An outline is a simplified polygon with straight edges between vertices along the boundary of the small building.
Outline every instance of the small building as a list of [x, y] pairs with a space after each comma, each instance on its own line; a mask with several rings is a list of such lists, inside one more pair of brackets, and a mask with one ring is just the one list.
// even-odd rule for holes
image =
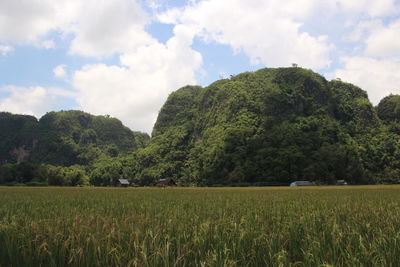
[[348, 183], [344, 180], [337, 180], [336, 183], [336, 185], [348, 185]]
[[154, 183], [154, 186], [158, 186], [162, 187], [169, 186], [176, 186], [176, 184], [174, 180], [172, 179], [160, 179], [158, 182]]
[[130, 182], [126, 179], [118, 179], [117, 186], [120, 187], [128, 187], [130, 184]]
[[317, 185], [313, 182], [307, 181], [294, 181], [296, 182], [292, 182], [290, 185], [290, 187], [305, 186], [313, 186]]

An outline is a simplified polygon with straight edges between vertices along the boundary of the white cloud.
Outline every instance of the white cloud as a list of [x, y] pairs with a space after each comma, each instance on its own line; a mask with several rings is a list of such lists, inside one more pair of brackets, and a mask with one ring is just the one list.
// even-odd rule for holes
[[391, 93], [394, 94], [400, 94], [400, 76], [399, 72], [400, 66], [400, 62], [386, 59], [381, 60], [367, 57], [343, 57], [344, 67], [341, 69], [335, 71], [335, 76], [359, 86], [368, 92], [369, 97], [372, 103], [378, 104], [381, 99]]
[[[193, 37], [199, 37], [206, 41], [229, 45], [235, 52], [244, 52], [255, 63], [262, 63], [269, 67], [288, 66], [294, 62], [305, 68], [324, 69], [331, 65], [332, 52], [342, 56], [349, 51], [335, 46], [332, 31], [340, 37], [353, 30], [356, 35], [348, 37], [359, 50], [353, 49], [359, 56], [364, 44], [366, 48], [360, 57], [344, 56], [344, 67], [335, 73], [343, 79], [352, 81], [368, 90], [375, 99], [395, 90], [390, 87], [398, 85], [399, 50], [399, 22], [391, 22], [386, 27], [381, 16], [399, 15], [399, 0], [285, 0], [189, 0], [184, 8], [168, 8], [171, 4], [164, 0], [146, 0], [140, 2], [149, 4], [153, 12], [167, 10], [158, 16], [159, 21], [174, 24], [174, 36], [165, 44], [160, 43], [146, 32], [146, 27], [152, 22], [150, 16], [141, 7], [138, 0], [17, 0], [1, 0], [0, 5], [0, 42], [11, 46], [0, 46], [0, 54], [10, 53], [14, 44], [27, 44], [48, 49], [56, 47], [54, 40], [70, 41], [69, 54], [101, 58], [117, 54], [120, 60], [117, 66], [98, 64], [87, 65], [73, 74], [71, 81], [78, 91], [76, 98], [82, 109], [98, 114], [109, 114], [120, 118], [133, 129], [142, 129], [149, 132], [159, 109], [170, 92], [188, 83], [195, 83], [194, 74], [201, 69], [202, 56], [191, 48]], [[44, 105], [29, 104], [34, 108], [25, 108], [32, 113], [36, 113], [60, 96], [72, 97], [71, 93], [40, 87], [19, 88], [10, 87], [10, 96], [0, 100], [2, 106], [23, 110], [23, 102], [14, 91], [29, 96], [39, 104], [42, 100]], [[65, 65], [59, 65], [53, 71], [56, 77], [67, 79]]]
[[99, 1], [92, 0], [84, 2], [80, 8], [82, 9], [79, 13], [77, 20], [72, 24], [68, 30], [74, 34], [76, 38], [72, 41], [71, 48], [71, 53], [87, 56], [100, 57], [109, 56], [117, 52], [128, 52], [133, 51], [139, 47], [150, 43], [154, 40], [150, 35], [145, 32], [144, 28], [149, 21], [148, 15], [142, 9], [135, 1], [125, 0]]
[[5, 88], [2, 88], [3, 91], [8, 92], [8, 96], [0, 99], [0, 110], [14, 113], [32, 115], [39, 117], [46, 113], [47, 111], [51, 110], [55, 103], [57, 99], [57, 97], [62, 95], [67, 96], [71, 96], [71, 94], [62, 89], [52, 88], [44, 88], [39, 86], [27, 87], [6, 86]]
[[145, 131], [150, 133], [158, 112], [170, 92], [182, 86], [195, 83], [195, 72], [199, 69], [203, 59], [200, 54], [190, 48], [193, 36], [190, 30], [183, 26], [175, 26], [174, 35], [165, 45], [154, 41], [151, 45], [140, 47], [137, 51], [125, 54], [120, 57], [121, 63], [125, 66], [109, 66], [102, 64], [88, 65], [75, 72], [73, 79], [73, 86], [78, 89], [78, 96], [77, 100], [83, 110], [96, 114], [109, 114], [122, 120], [124, 124], [134, 129]]
[[55, 6], [52, 2], [52, 0], [22, 0], [18, 1], [10, 0], [0, 1], [0, 41], [17, 43], [30, 42], [36, 42], [40, 37], [45, 35], [49, 31], [54, 28], [57, 23], [57, 16]]
[[[288, 0], [283, 2], [276, 0], [245, 1], [235, 0], [208, 0], [204, 1], [189, 1], [189, 6], [180, 11], [176, 9], [170, 10], [162, 16], [164, 21], [173, 21], [193, 27], [206, 39], [212, 40], [231, 45], [235, 50], [243, 50], [255, 61], [260, 61], [273, 66], [278, 65], [286, 65], [294, 61], [309, 67], [322, 68], [329, 65], [328, 53], [330, 49], [325, 36], [314, 36], [300, 30], [301, 21], [310, 15], [320, 2], [316, 0]], [[70, 53], [94, 57], [105, 57], [117, 53], [133, 52], [138, 48], [152, 43], [153, 39], [144, 29], [150, 19], [137, 2], [132, 0], [106, 0], [102, 1], [92, 0], [81, 1], [75, 0], [64, 1], [60, 0], [5, 0], [0, 2], [0, 41], [14, 43], [38, 43], [46, 48], [54, 48], [54, 43], [41, 40], [54, 31], [63, 35], [73, 34]], [[147, 1], [154, 7], [161, 5], [154, 1]], [[277, 49], [277, 55], [270, 49]], [[303, 52], [308, 52], [309, 56], [305, 57]]]
[[367, 46], [365, 51], [368, 56], [381, 57], [393, 57], [400, 58], [400, 19], [399, 19], [389, 24], [387, 27], [382, 26], [373, 28], [369, 37], [367, 38], [366, 43]]
[[46, 49], [51, 49], [55, 48], [55, 42], [52, 40], [45, 40], [41, 42], [40, 46]]
[[372, 0], [332, 0], [327, 2], [331, 5], [336, 5], [338, 11], [343, 11], [353, 15], [363, 14], [371, 18], [382, 16], [385, 16], [397, 14], [399, 11], [399, 4], [394, 0], [378, 0], [380, 1]]
[[[87, 65], [74, 73], [71, 82], [78, 92], [76, 99], [82, 109], [98, 114], [109, 114], [117, 117], [132, 128], [150, 132], [159, 110], [170, 92], [182, 86], [195, 83], [195, 72], [200, 68], [202, 61], [202, 56], [190, 48], [194, 36], [191, 28], [180, 25], [175, 27], [174, 36], [165, 44], [160, 43], [144, 30], [150, 21], [150, 17], [140, 6], [136, 0], [106, 0], [102, 1], [92, 0], [81, 1], [77, 0], [64, 1], [58, 0], [21, 0], [16, 2], [12, 0], [5, 0], [0, 3], [0, 41], [7, 41], [51, 48], [55, 46], [54, 41], [49, 40], [49, 34], [58, 34], [66, 40], [71, 39], [69, 53], [74, 54], [100, 58], [110, 56], [116, 53], [120, 55], [120, 66], [108, 66], [104, 64], [97, 64]], [[10, 94], [13, 96], [3, 100], [9, 109], [14, 106], [23, 111], [16, 94]], [[58, 65], [53, 70], [54, 75], [59, 78], [66, 79], [67, 75], [64, 65]], [[51, 93], [47, 91], [42, 97], [51, 97]], [[19, 9], [28, 14], [25, 18]], [[16, 32], [10, 30], [15, 26]]]
[[[348, 34], [362, 20], [372, 20], [386, 16], [392, 16], [400, 14], [400, 4], [398, 0], [328, 0], [324, 1], [318, 0], [251, 0], [247, 1], [235, 0], [205, 0], [195, 2], [183, 8], [173, 8], [157, 15], [160, 22], [176, 24], [180, 23], [191, 27], [205, 40], [229, 45], [236, 51], [242, 51], [250, 57], [254, 63], [262, 63], [270, 67], [287, 66], [294, 62], [304, 67], [315, 69], [323, 69], [330, 66], [332, 53], [341, 53], [333, 42], [340, 41], [333, 39], [337, 36], [340, 38]], [[346, 37], [360, 42], [363, 32], [358, 32], [358, 36]]]
[[356, 25], [354, 27], [351, 31], [344, 36], [344, 41], [348, 42], [352, 42], [357, 43], [355, 42], [365, 41], [365, 40], [369, 35], [372, 31], [378, 31], [382, 30], [383, 26], [382, 21], [378, 19], [374, 19], [372, 20], [363, 20], [361, 21]]
[[[359, 56], [342, 56], [341, 61], [345, 64], [342, 68], [335, 70], [334, 75], [346, 81], [352, 82], [368, 92], [371, 102], [376, 105], [384, 97], [390, 94], [400, 94], [400, 19], [387, 22], [382, 18], [364, 20], [358, 23], [351, 35], [348, 36], [348, 40], [356, 43], [359, 50], [353, 50]], [[394, 6], [394, 12], [399, 10]], [[388, 3], [393, 1], [383, 1]]]
[[190, 27], [206, 41], [212, 41], [229, 45], [236, 51], [242, 51], [248, 55], [254, 63], [263, 63], [268, 66], [287, 66], [294, 62], [306, 67], [317, 69], [325, 68], [330, 65], [329, 54], [333, 47], [327, 42], [327, 36], [322, 35], [314, 36], [301, 30], [302, 20], [310, 16], [316, 5], [316, 1], [297, 1], [291, 0], [282, 2], [277, 0], [257, 1], [225, 0], [209, 0], [200, 2], [182, 9], [173, 9], [159, 15], [159, 20], [168, 23], [180, 23]]
[[[319, 69], [329, 65], [329, 53], [332, 48], [325, 35], [313, 35], [300, 29], [309, 18], [317, 16], [334, 16], [346, 13], [347, 19], [363, 17], [372, 18], [389, 15], [397, 15], [400, 11], [398, 0], [325, 0], [282, 0], [209, 0], [197, 1], [186, 1], [187, 5], [184, 9], [170, 9], [158, 17], [165, 22], [183, 24], [193, 27], [203, 38], [230, 45], [237, 50], [242, 50], [254, 60], [265, 63], [269, 66], [286, 65], [295, 61], [305, 66]], [[153, 38], [143, 29], [150, 21], [149, 15], [142, 9], [137, 0], [68, 0], [1, 0], [0, 5], [0, 42], [34, 44], [48, 49], [55, 47], [54, 41], [45, 39], [53, 32], [62, 36], [73, 35], [70, 53], [92, 57], [106, 57], [116, 53], [133, 52], [139, 47], [151, 44]], [[163, 0], [147, 0], [142, 2], [156, 10], [162, 5], [168, 8], [171, 4]]]
[[0, 45], [0, 54], [4, 56], [13, 51], [14, 50], [13, 47], [6, 45]]
[[148, 15], [142, 9], [136, 1], [128, 0], [106, 0], [102, 1], [92, 0], [71, 0], [67, 1], [57, 0], [2, 0], [0, 4], [0, 42], [5, 42], [23, 44], [31, 44], [49, 49], [55, 47], [54, 41], [45, 39], [48, 34], [55, 32], [64, 36], [72, 34], [73, 38], [70, 49], [71, 53], [85, 56], [98, 57], [110, 56], [114, 53], [132, 51], [138, 47], [152, 42], [152, 37], [145, 32], [144, 28], [149, 21]]
[[54, 75], [57, 79], [58, 78], [64, 79], [67, 78], [67, 74], [65, 69], [66, 65], [64, 64], [63, 64], [56, 66], [53, 70]]
[[146, 0], [146, 3], [148, 7], [154, 10], [155, 10], [161, 7], [162, 5], [161, 3], [156, 0]]

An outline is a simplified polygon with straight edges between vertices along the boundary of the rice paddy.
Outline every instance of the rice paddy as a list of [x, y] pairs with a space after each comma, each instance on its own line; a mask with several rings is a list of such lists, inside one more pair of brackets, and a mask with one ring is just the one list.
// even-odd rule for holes
[[400, 186], [375, 186], [349, 187], [267, 188], [139, 188], [132, 189], [110, 188], [56, 188], [0, 187], [0, 266], [301, 266], [398, 266], [400, 262]]

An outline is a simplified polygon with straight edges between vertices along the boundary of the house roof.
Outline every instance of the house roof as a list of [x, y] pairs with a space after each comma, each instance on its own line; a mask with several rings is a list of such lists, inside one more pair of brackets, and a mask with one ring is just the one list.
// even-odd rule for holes
[[308, 181], [296, 181], [292, 183], [291, 184], [291, 185], [304, 186], [309, 186], [316, 185], [312, 182]]
[[154, 184], [158, 185], [162, 185], [175, 184], [175, 181], [172, 179], [160, 179], [159, 181]]
[[131, 183], [126, 179], [118, 179], [119, 183], [123, 185], [128, 185]]

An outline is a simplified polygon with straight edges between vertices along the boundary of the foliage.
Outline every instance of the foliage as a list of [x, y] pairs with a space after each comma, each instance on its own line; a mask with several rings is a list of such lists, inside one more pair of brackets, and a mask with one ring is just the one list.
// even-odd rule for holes
[[377, 107], [376, 106], [377, 113], [379, 117], [385, 124], [388, 128], [389, 132], [396, 133], [394, 134], [400, 135], [400, 95], [389, 95], [381, 100]]
[[71, 111], [49, 112], [38, 121], [33, 117], [29, 116], [15, 115], [8, 113], [0, 113], [0, 163], [10, 162], [11, 163], [20, 162], [25, 160], [36, 163], [44, 163], [61, 166], [69, 166], [77, 164], [82, 165], [87, 165], [92, 164], [101, 158], [116, 157], [143, 147], [147, 144], [150, 137], [146, 134], [138, 132], [133, 132], [122, 124], [119, 120], [108, 116], [96, 116], [80, 111], [69, 110]]
[[24, 115], [14, 115], [10, 113], [4, 112], [0, 112], [0, 164], [11, 162], [22, 161], [29, 157], [30, 151], [32, 151], [36, 146], [38, 138], [38, 122], [36, 118], [32, 116]]
[[0, 166], [0, 184], [10, 185], [19, 184], [23, 184], [31, 186], [45, 185], [62, 186], [78, 186], [89, 185], [89, 178], [87, 175], [85, 170], [80, 166], [75, 165], [67, 167], [63, 167], [41, 164], [35, 164], [26, 162], [15, 164], [5, 164]]
[[[397, 157], [399, 150], [395, 136], [388, 133], [375, 109], [369, 101], [366, 92], [351, 84], [335, 80], [329, 82], [323, 77], [309, 70], [298, 68], [281, 68], [279, 69], [262, 69], [254, 73], [248, 72], [223, 80], [218, 81], [205, 88], [187, 86], [171, 94], [161, 110], [154, 128], [150, 144], [146, 148], [136, 152], [138, 160], [138, 175], [144, 184], [148, 184], [157, 179], [168, 177], [176, 179], [179, 183], [203, 185], [248, 183], [287, 184], [295, 180], [310, 180], [326, 184], [332, 184], [339, 180], [344, 179], [353, 184], [378, 183], [387, 180], [394, 182], [400, 181], [395, 170], [398, 165]], [[390, 178], [383, 178], [390, 174]]]
[[393, 122], [397, 123], [400, 122], [400, 95], [389, 95], [381, 100], [377, 107], [377, 113], [380, 118], [381, 119], [385, 122]]
[[[161, 109], [153, 129], [151, 139], [144, 133], [129, 131], [119, 120], [105, 116], [95, 116], [79, 111], [49, 112], [38, 121], [33, 117], [0, 113], [0, 164], [4, 164], [1, 184], [11, 180], [17, 183], [28, 183], [37, 174], [32, 174], [24, 161], [37, 164], [52, 164], [43, 168], [55, 173], [52, 178], [41, 179], [55, 185], [73, 185], [75, 181], [71, 171], [66, 172], [54, 166], [85, 166], [84, 171], [92, 185], [105, 186], [115, 185], [120, 178], [127, 179], [134, 185], [149, 185], [162, 178], [172, 178], [180, 185], [282, 185], [297, 180], [309, 180], [322, 184], [335, 184], [337, 180], [345, 180], [352, 184], [400, 183], [400, 116], [400, 96], [392, 95], [385, 97], [375, 109], [368, 99], [367, 93], [358, 87], [338, 80], [327, 81], [323, 76], [303, 68], [276, 68], [244, 73], [217, 81], [206, 87], [186, 86], [170, 94], [166, 102]], [[24, 171], [15, 169], [4, 163], [18, 163]], [[87, 184], [86, 177], [81, 184]]]

